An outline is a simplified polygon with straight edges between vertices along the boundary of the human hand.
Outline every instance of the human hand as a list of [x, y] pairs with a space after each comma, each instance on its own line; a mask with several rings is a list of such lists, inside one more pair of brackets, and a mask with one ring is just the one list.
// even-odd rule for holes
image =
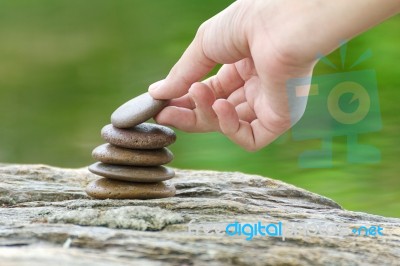
[[[201, 25], [193, 41], [165, 79], [150, 86], [149, 91], [155, 99], [172, 99], [169, 105], [154, 118], [158, 123], [172, 126], [188, 132], [199, 132], [220, 131], [233, 141], [248, 150], [253, 151], [266, 146], [296, 122], [304, 112], [305, 106], [289, 106], [286, 91], [286, 84], [290, 79], [311, 76], [318, 54], [326, 54], [336, 48], [342, 40], [348, 39], [390, 15], [394, 12], [388, 6], [378, 9], [372, 0], [357, 0], [353, 3], [342, 0], [333, 3], [325, 1], [255, 0], [239, 0], [212, 18]], [[199, 82], [216, 64], [223, 64], [218, 73], [205, 81]], [[373, 17], [364, 18], [366, 11], [373, 11]], [[343, 20], [337, 21], [339, 14]], [[361, 11], [363, 18], [358, 16]]]

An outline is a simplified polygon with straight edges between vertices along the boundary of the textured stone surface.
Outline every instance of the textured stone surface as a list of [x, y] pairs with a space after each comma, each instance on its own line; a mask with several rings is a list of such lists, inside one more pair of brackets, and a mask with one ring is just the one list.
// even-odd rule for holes
[[169, 197], [174, 196], [176, 190], [173, 184], [169, 182], [145, 183], [135, 183], [110, 179], [106, 178], [102, 178], [97, 180], [96, 180], [89, 183], [85, 190], [88, 195], [94, 198], [99, 199], [153, 199]]
[[[62, 169], [39, 165], [2, 165], [0, 169], [0, 251], [1, 265], [159, 265], [378, 265], [396, 265], [400, 260], [400, 219], [383, 217], [359, 212], [346, 211], [331, 200], [273, 179], [239, 173], [176, 170], [176, 177], [170, 180], [177, 189], [175, 197], [150, 200], [95, 200], [88, 197], [84, 191], [85, 186], [97, 177], [84, 169]], [[384, 236], [375, 237], [351, 235], [343, 236], [303, 235], [288, 237], [284, 240], [276, 237], [256, 237], [252, 240], [246, 241], [243, 236], [231, 236], [214, 234], [188, 234], [188, 226], [198, 223], [226, 223], [235, 221], [243, 222], [274, 221], [291, 222], [300, 224], [311, 221], [319, 221], [323, 223], [339, 223], [352, 227], [363, 225], [378, 225], [384, 227]]]
[[159, 112], [167, 105], [168, 101], [164, 100], [156, 100], [150, 96], [151, 95], [147, 92], [130, 100], [122, 105], [116, 110], [113, 113], [111, 117], [111, 122], [115, 127], [122, 128], [129, 128], [137, 125], [146, 121], [154, 116]]
[[167, 180], [172, 178], [175, 174], [171, 168], [162, 166], [144, 167], [131, 166], [115, 165], [110, 165], [102, 163], [97, 162], [89, 166], [89, 171], [100, 176], [106, 177], [119, 180], [137, 182], [157, 182]]
[[147, 123], [143, 123], [132, 128], [124, 129], [117, 128], [111, 125], [107, 125], [103, 127], [101, 131], [101, 135], [107, 142], [112, 144], [116, 146], [133, 149], [158, 149], [169, 145], [175, 142], [176, 136], [173, 130], [167, 127], [155, 124]]
[[110, 144], [104, 144], [95, 148], [92, 153], [92, 157], [96, 160], [104, 163], [122, 165], [145, 166], [155, 166], [159, 165], [166, 164], [173, 160], [173, 154], [168, 148], [164, 148], [152, 150], [135, 150], [118, 147]]

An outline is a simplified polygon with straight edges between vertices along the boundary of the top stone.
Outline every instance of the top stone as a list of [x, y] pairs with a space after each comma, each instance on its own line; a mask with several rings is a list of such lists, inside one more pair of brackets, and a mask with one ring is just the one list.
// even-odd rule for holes
[[163, 109], [167, 105], [168, 101], [164, 100], [157, 100], [151, 97], [149, 93], [147, 92], [130, 100], [122, 105], [116, 110], [113, 113], [111, 117], [111, 122], [115, 127], [122, 128], [129, 128], [135, 126], [144, 122], [153, 117]]

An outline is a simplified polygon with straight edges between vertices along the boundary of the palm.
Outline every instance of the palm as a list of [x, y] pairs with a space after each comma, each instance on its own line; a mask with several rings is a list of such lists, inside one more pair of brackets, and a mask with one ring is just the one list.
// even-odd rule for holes
[[[234, 64], [238, 74], [238, 75], [243, 81], [243, 86], [232, 92], [232, 94], [227, 98], [234, 106], [240, 120], [251, 124], [252, 122], [257, 120], [266, 129], [273, 133], [280, 133], [281, 129], [286, 128], [287, 124], [281, 123], [284, 120], [288, 120], [289, 114], [288, 112], [285, 83], [281, 84], [279, 79], [274, 78], [274, 73], [269, 73], [268, 69], [265, 71], [256, 69], [252, 60], [250, 59], [244, 59]], [[266, 61], [265, 65], [277, 67], [276, 64]], [[258, 73], [258, 72], [262, 71], [264, 81], [263, 83]]]

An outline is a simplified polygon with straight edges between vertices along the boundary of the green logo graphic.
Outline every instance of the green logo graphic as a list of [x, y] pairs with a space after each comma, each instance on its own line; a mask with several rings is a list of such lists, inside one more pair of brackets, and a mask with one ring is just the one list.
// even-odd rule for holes
[[[368, 113], [370, 109], [370, 98], [368, 93], [364, 87], [357, 83], [353, 82], [346, 81], [339, 84], [332, 89], [328, 96], [327, 104], [329, 113], [334, 119], [340, 123], [345, 124], [355, 124], [361, 121]], [[349, 104], [352, 104], [355, 100], [360, 102], [357, 109], [352, 112], [346, 112], [342, 110], [340, 100], [342, 96], [345, 96], [345, 94], [352, 94], [352, 98]]]
[[[372, 146], [358, 143], [358, 135], [361, 134], [379, 131], [382, 126], [375, 70], [359, 70], [318, 76], [293, 79], [287, 83], [287, 90], [292, 121], [292, 135], [294, 140], [300, 141], [304, 140], [321, 139], [321, 148], [317, 150], [308, 150], [299, 155], [299, 165], [303, 168], [315, 168], [332, 167], [332, 138], [338, 136], [347, 136], [347, 161], [353, 163], [375, 163], [380, 161], [380, 151]], [[297, 122], [299, 114], [298, 106], [304, 105], [307, 101], [307, 107], [301, 119]], [[347, 46], [343, 45], [340, 50], [345, 52]], [[353, 66], [363, 61], [359, 59], [353, 65]], [[341, 60], [344, 61], [344, 55]], [[322, 61], [327, 60], [325, 57]], [[361, 58], [365, 57], [365, 53]]]

